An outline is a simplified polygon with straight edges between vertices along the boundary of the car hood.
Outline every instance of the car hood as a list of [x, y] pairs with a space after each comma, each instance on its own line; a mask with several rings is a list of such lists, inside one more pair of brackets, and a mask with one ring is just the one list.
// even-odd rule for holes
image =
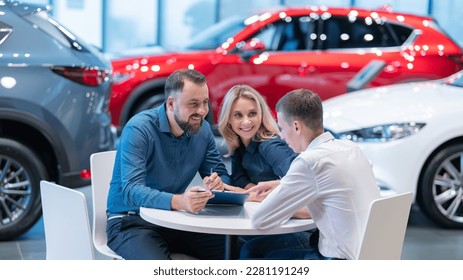
[[461, 88], [444, 84], [439, 81], [428, 81], [395, 85], [363, 90], [346, 94], [323, 101], [324, 113], [324, 126], [334, 132], [343, 132], [383, 124], [414, 121], [417, 122], [426, 122], [433, 118], [443, 114], [447, 114], [453, 111], [462, 111], [461, 106], [463, 99], [463, 89]]

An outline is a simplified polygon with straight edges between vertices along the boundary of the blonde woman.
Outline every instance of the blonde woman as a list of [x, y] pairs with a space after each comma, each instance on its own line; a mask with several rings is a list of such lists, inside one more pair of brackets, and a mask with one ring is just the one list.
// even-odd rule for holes
[[[229, 90], [224, 99], [219, 118], [219, 130], [226, 142], [228, 149], [228, 153], [232, 161], [232, 172], [231, 177], [233, 186], [225, 185], [225, 189], [242, 192], [256, 185], [265, 187], [269, 192], [279, 184], [279, 179], [285, 175], [297, 154], [280, 138], [278, 126], [264, 98], [254, 89], [246, 85], [236, 85]], [[299, 233], [282, 234], [273, 236], [272, 242], [274, 242], [272, 250], [276, 248], [287, 249], [305, 249], [310, 248], [309, 240], [310, 232], [297, 232]], [[240, 254], [240, 259], [265, 258], [269, 252], [262, 236], [242, 236], [243, 245]], [[303, 209], [295, 217], [302, 217], [307, 218], [308, 212]], [[255, 194], [251, 193], [249, 200], [259, 201]]]
[[286, 174], [292, 161], [297, 155], [279, 136], [279, 131], [278, 126], [265, 100], [256, 90], [249, 86], [245, 85], [235, 85], [227, 93], [223, 101], [219, 118], [219, 130], [221, 134], [226, 142], [228, 149], [228, 154], [231, 158], [232, 164], [232, 185], [240, 188], [226, 186], [229, 190], [240, 191], [246, 190], [258, 184], [264, 184], [274, 186], [278, 185], [278, 180]]

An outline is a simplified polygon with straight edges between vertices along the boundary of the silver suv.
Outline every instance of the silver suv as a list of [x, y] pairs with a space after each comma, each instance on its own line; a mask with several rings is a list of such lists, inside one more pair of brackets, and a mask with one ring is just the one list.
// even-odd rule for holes
[[39, 181], [45, 179], [70, 187], [84, 186], [90, 184], [89, 163], [90, 154], [97, 152], [114, 149], [114, 131], [110, 124], [111, 120], [108, 111], [110, 88], [111, 66], [96, 49], [83, 42], [49, 16], [49, 7], [30, 4], [22, 4], [16, 1], [0, 0], [0, 240], [8, 240], [18, 237], [34, 225], [41, 215], [41, 207]]

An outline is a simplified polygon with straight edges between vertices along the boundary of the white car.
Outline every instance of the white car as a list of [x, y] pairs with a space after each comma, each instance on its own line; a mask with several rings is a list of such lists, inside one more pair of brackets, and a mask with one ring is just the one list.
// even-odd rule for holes
[[463, 70], [447, 78], [433, 81], [401, 84], [357, 91], [324, 101], [324, 126], [342, 139], [349, 139], [357, 143], [364, 151], [372, 164], [374, 173], [383, 192], [401, 193], [410, 191], [415, 194], [415, 199], [422, 211], [435, 221], [445, 227], [454, 228], [463, 228]]

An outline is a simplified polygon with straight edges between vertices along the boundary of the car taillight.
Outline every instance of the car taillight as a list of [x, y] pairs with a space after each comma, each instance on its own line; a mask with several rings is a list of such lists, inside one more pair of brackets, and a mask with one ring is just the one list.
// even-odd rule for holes
[[83, 179], [91, 179], [91, 173], [89, 169], [84, 169], [80, 171], [80, 177]]
[[110, 76], [109, 70], [101, 70], [96, 68], [84, 67], [51, 67], [52, 71], [71, 80], [84, 85], [93, 86], [97, 86], [108, 80]]
[[449, 58], [451, 59], [461, 66], [463, 66], [463, 55], [450, 55]]

